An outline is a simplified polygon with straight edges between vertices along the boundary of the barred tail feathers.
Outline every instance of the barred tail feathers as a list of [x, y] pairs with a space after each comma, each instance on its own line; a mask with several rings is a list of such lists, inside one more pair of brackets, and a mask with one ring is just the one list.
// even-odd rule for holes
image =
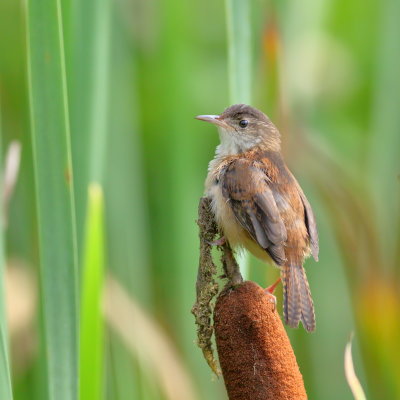
[[283, 286], [283, 310], [285, 323], [294, 328], [296, 328], [301, 320], [305, 329], [310, 332], [315, 330], [315, 316], [312, 298], [304, 268], [300, 265], [287, 265], [282, 267], [281, 268], [281, 275]]

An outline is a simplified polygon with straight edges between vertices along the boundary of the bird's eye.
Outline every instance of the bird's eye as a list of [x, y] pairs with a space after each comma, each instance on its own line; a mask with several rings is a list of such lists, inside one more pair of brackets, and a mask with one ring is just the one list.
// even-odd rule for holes
[[239, 121], [239, 125], [241, 128], [245, 128], [247, 127], [249, 122], [247, 121], [249, 120], [241, 120]]

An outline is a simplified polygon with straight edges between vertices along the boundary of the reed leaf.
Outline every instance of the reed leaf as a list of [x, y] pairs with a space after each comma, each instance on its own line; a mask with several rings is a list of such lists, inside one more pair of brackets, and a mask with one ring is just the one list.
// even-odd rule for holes
[[240, 103], [251, 104], [251, 82], [252, 72], [251, 41], [250, 4], [250, 0], [226, 0], [227, 39], [228, 49], [228, 64], [229, 78], [230, 100], [231, 104]]
[[101, 312], [101, 295], [103, 284], [104, 262], [104, 230], [103, 226], [104, 212], [104, 206], [102, 188], [97, 184], [91, 184], [89, 188], [88, 207], [86, 225], [86, 238], [84, 248], [84, 254], [81, 305], [81, 316], [80, 335], [81, 339], [80, 354], [80, 398], [87, 400], [97, 400], [101, 398], [102, 389], [103, 355], [103, 326]]
[[73, 183], [76, 195], [77, 231], [79, 249], [83, 242], [83, 235], [85, 215], [85, 210], [87, 203], [87, 187], [90, 181], [103, 182], [104, 168], [104, 161], [106, 150], [108, 125], [109, 77], [111, 26], [111, 5], [109, 0], [103, 0], [97, 1], [90, 0], [73, 2], [71, 14], [73, 18], [71, 22], [72, 29], [70, 51], [71, 55], [70, 68], [71, 76], [69, 80], [71, 112], [71, 133], [72, 151], [74, 169], [80, 172]]
[[[3, 175], [3, 170], [1, 167], [0, 174], [0, 187], [1, 191], [0, 196], [1, 205], [0, 224], [0, 398], [6, 400], [10, 400], [13, 398], [12, 393], [10, 370], [8, 351], [8, 343], [7, 324], [4, 300], [5, 298], [4, 287], [5, 255], [4, 244], [4, 237], [5, 215], [3, 214], [4, 206], [5, 191]], [[2, 148], [1, 125], [1, 117], [0, 119], [0, 164], [2, 167]]]
[[41, 293], [43, 309], [44, 340], [47, 368], [48, 396], [50, 400], [73, 400], [78, 398], [78, 344], [77, 277], [77, 259], [74, 196], [72, 182], [73, 175], [72, 171], [63, 38], [61, 6], [59, 0], [30, 0], [27, 4], [27, 26], [28, 68], [31, 126], [36, 187], [40, 257]]
[[[250, 0], [225, 0], [226, 12], [228, 58], [229, 92], [230, 104], [242, 103], [251, 104], [252, 63], [251, 46], [250, 11]], [[247, 279], [250, 258], [247, 253], [243, 252], [238, 257], [238, 261], [243, 275]]]

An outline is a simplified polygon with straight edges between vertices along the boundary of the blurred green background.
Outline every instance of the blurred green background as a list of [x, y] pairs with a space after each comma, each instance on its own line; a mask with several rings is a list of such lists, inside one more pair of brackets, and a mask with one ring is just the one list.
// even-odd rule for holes
[[[63, 367], [72, 375], [77, 368], [77, 331], [82, 329], [81, 367], [81, 399], [226, 399], [223, 382], [214, 378], [196, 345], [196, 330], [190, 310], [194, 302], [198, 257], [196, 216], [207, 168], [219, 139], [214, 128], [193, 119], [197, 114], [217, 114], [230, 105], [228, 51], [232, 38], [226, 35], [226, 10], [224, 1], [140, 0], [31, 0], [27, 1], [4, 0], [0, 1], [0, 48], [1, 158], [4, 172], [10, 143], [17, 140], [22, 148], [20, 170], [15, 186], [3, 178], [3, 203], [7, 201], [4, 192], [15, 189], [4, 208], [4, 273], [13, 399], [76, 399], [76, 388], [64, 389], [52, 380], [63, 380]], [[266, 112], [283, 134], [285, 158], [302, 185], [316, 213], [320, 238], [320, 263], [309, 260], [306, 265], [317, 313], [317, 331], [309, 335], [301, 328], [289, 332], [310, 399], [352, 399], [344, 374], [344, 348], [352, 330], [355, 334], [354, 364], [368, 399], [400, 399], [400, 245], [400, 2], [394, 0], [254, 1], [249, 2], [250, 16], [238, 9], [234, 23], [245, 23], [250, 33], [250, 48], [238, 53], [231, 63], [249, 61], [236, 77], [245, 98], [252, 92], [252, 104]], [[74, 197], [62, 192], [53, 198], [46, 174], [64, 167], [63, 160], [51, 156], [59, 144], [64, 157], [72, 156]], [[272, 283], [278, 271], [250, 258], [248, 277], [265, 286]], [[40, 269], [39, 254], [65, 249], [61, 259], [72, 272], [47, 262]], [[101, 188], [92, 185], [90, 201], [87, 196], [90, 181], [101, 185], [104, 193], [105, 231], [103, 236]], [[53, 49], [65, 56], [65, 69], [53, 67]], [[72, 333], [49, 343], [51, 327]], [[7, 364], [3, 355], [3, 398], [7, 399]], [[106, 289], [102, 315], [99, 308], [99, 294], [104, 281]], [[60, 221], [52, 207], [73, 213]], [[2, 342], [7, 341], [4, 317], [1, 313]], [[38, 240], [50, 225], [50, 240]], [[66, 180], [71, 182], [72, 174], [65, 163]], [[82, 309], [80, 325], [75, 299]], [[57, 303], [71, 294], [71, 303]], [[70, 365], [61, 357], [70, 354]], [[39, 178], [36, 194], [34, 174]]]

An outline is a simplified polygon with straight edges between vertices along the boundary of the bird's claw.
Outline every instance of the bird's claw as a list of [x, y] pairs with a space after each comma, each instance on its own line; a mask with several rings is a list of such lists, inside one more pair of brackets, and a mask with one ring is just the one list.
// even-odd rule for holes
[[273, 310], [276, 311], [276, 307], [277, 301], [276, 296], [269, 292], [270, 291], [265, 290], [265, 292], [268, 296], [268, 301], [273, 304]]
[[263, 290], [269, 296], [269, 300], [274, 306], [274, 311], [276, 310], [276, 306], [277, 302], [276, 296], [273, 294], [276, 287], [279, 283], [281, 280], [281, 278], [279, 278], [275, 283]]

